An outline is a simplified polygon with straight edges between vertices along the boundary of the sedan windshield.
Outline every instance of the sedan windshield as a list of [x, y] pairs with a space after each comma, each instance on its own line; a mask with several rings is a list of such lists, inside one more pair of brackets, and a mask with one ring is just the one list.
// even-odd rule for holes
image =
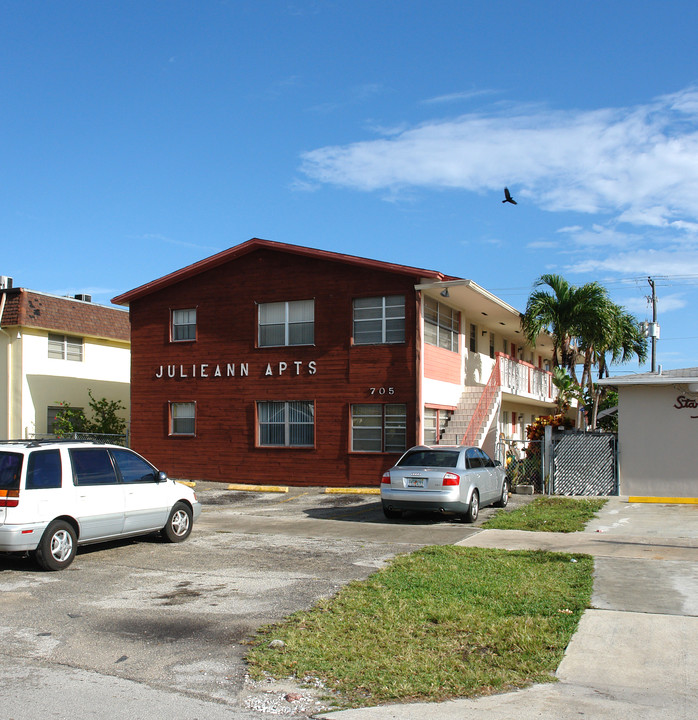
[[457, 466], [459, 455], [459, 451], [434, 450], [415, 450], [414, 452], [408, 453], [398, 462], [398, 466], [419, 467], [442, 467], [453, 468]]

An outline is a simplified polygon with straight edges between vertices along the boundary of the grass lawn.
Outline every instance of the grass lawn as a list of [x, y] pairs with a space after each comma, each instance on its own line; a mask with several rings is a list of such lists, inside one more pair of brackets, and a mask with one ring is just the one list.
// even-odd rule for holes
[[585, 499], [554, 496], [536, 498], [533, 502], [513, 511], [504, 512], [500, 511], [481, 526], [488, 529], [505, 529], [556, 532], [575, 532], [583, 530], [586, 525], [603, 506], [608, 501], [604, 498], [593, 498]]
[[[319, 679], [330, 692], [337, 707], [352, 707], [398, 701], [437, 700], [497, 692], [555, 679], [553, 675], [591, 597], [593, 562], [590, 556], [536, 551], [508, 551], [433, 545], [409, 555], [397, 556], [390, 565], [364, 581], [350, 583], [333, 598], [321, 601], [309, 611], [295, 613], [282, 623], [261, 629], [247, 658], [251, 676], [259, 678], [268, 675], [278, 678]], [[283, 640], [283, 647], [269, 646], [272, 640]]]

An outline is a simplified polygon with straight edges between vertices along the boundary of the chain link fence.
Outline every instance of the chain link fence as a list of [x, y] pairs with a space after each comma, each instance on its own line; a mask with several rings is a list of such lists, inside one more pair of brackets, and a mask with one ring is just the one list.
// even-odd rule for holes
[[617, 451], [617, 437], [614, 433], [598, 432], [582, 432], [569, 431], [552, 434], [551, 470], [552, 484], [551, 492], [560, 495], [605, 496], [619, 494]]
[[496, 455], [505, 468], [507, 479], [512, 490], [519, 485], [532, 485], [535, 493], [541, 493], [544, 489], [541, 455], [541, 441], [537, 440], [533, 441], [502, 438], [498, 443]]
[[128, 434], [107, 434], [93, 433], [75, 432], [60, 435], [47, 433], [28, 433], [26, 438], [38, 440], [60, 440], [91, 441], [100, 443], [121, 445], [125, 447], [129, 447], [129, 438]]

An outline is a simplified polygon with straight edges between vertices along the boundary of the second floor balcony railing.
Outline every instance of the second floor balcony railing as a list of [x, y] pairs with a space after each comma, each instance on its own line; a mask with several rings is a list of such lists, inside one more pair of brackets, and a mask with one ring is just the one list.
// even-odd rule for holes
[[513, 358], [502, 353], [497, 353], [497, 358], [500, 368], [501, 387], [503, 392], [543, 402], [554, 402], [557, 397], [557, 388], [553, 385], [551, 372], [538, 368], [528, 363]]

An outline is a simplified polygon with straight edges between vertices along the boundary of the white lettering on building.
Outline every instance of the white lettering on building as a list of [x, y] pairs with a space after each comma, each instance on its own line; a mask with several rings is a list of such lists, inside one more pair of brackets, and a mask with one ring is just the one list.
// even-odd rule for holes
[[[154, 375], [155, 379], [170, 378], [194, 378], [199, 377], [205, 379], [226, 377], [230, 378], [249, 377], [249, 362], [225, 363], [225, 372], [220, 364], [202, 363], [189, 365], [160, 365]], [[291, 367], [290, 373], [296, 376], [307, 375], [312, 376], [317, 373], [317, 366], [316, 361], [289, 361], [280, 361], [276, 364], [267, 363], [264, 376], [281, 376], [287, 373]]]

